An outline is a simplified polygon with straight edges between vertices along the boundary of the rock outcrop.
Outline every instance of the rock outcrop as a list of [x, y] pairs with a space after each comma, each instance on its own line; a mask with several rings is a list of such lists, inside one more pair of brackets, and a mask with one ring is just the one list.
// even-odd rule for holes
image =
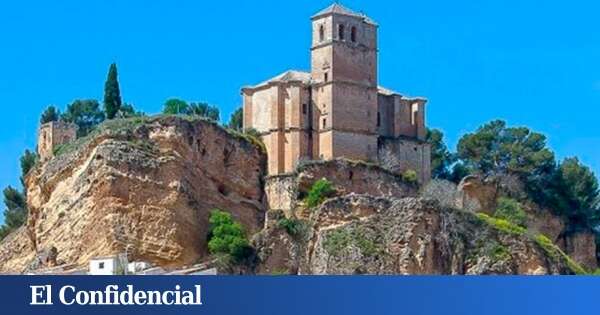
[[583, 266], [588, 270], [594, 270], [598, 268], [598, 262], [596, 258], [596, 234], [592, 231], [578, 231], [565, 236], [561, 242], [560, 240], [557, 244], [563, 248], [568, 255]]
[[[524, 201], [524, 210], [527, 215], [527, 225], [530, 230], [544, 235], [561, 247], [566, 253], [589, 270], [597, 269], [596, 246], [595, 237], [593, 231], [581, 231], [574, 233], [567, 231], [567, 227], [562, 217], [555, 215], [551, 209], [543, 208], [536, 204], [528, 201]], [[480, 212], [493, 215], [498, 197], [507, 196], [520, 200], [526, 199], [524, 193], [524, 186], [519, 179], [514, 176], [499, 176], [484, 178], [474, 175], [465, 177], [457, 187], [457, 200], [456, 207], [475, 212]], [[429, 185], [440, 186], [434, 182]]]
[[331, 199], [312, 211], [298, 235], [291, 235], [284, 229], [274, 224], [266, 229], [255, 238], [261, 262], [258, 268], [258, 273], [279, 273], [284, 271], [294, 274], [570, 274], [574, 272], [563, 257], [548, 253], [544, 248], [528, 235], [505, 232], [490, 225], [470, 212], [441, 207], [437, 202], [416, 198], [375, 197], [368, 195], [352, 194]]
[[28, 201], [30, 212], [27, 225], [0, 244], [0, 272], [22, 272], [35, 260], [36, 254], [55, 247], [57, 259], [68, 263], [85, 265], [91, 257], [109, 255], [127, 251], [132, 259], [148, 261], [164, 266], [180, 266], [193, 263], [206, 256], [209, 212], [216, 207], [228, 211], [253, 234], [263, 227], [265, 207], [262, 184], [265, 173], [266, 157], [261, 148], [240, 136], [231, 134], [212, 122], [174, 117], [160, 117], [110, 121], [102, 125], [99, 131], [60, 150], [55, 158], [35, 168], [26, 179]]

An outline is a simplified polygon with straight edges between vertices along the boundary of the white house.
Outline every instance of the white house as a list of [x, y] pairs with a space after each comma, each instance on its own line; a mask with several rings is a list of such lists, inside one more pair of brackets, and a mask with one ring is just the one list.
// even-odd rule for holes
[[128, 262], [127, 257], [123, 254], [118, 254], [118, 255], [102, 257], [97, 257], [90, 260], [89, 265], [89, 275], [120, 275], [124, 274], [127, 270], [128, 266]]

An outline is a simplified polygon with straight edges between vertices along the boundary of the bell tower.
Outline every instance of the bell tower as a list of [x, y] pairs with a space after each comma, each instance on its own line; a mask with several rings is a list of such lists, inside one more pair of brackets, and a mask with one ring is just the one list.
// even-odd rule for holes
[[377, 150], [377, 25], [365, 15], [354, 12], [338, 4], [334, 4], [312, 16], [311, 74], [312, 80], [313, 126], [318, 139], [315, 143], [315, 152], [319, 152], [315, 158], [329, 159], [339, 156], [343, 156], [353, 159], [376, 160]]

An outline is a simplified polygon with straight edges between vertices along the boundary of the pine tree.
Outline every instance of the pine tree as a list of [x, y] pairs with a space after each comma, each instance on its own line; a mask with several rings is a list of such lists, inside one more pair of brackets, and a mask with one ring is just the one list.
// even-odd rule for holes
[[3, 191], [5, 208], [4, 213], [5, 221], [5, 225], [8, 230], [11, 231], [19, 227], [25, 223], [27, 216], [27, 207], [26, 200], [24, 194], [20, 192], [12, 187], [9, 186]]
[[26, 176], [29, 172], [35, 165], [37, 161], [37, 155], [36, 153], [29, 150], [25, 150], [24, 154], [22, 155], [20, 159], [21, 171], [21, 182], [25, 187], [25, 182], [24, 180]]
[[40, 123], [43, 124], [50, 122], [57, 121], [59, 120], [60, 114], [59, 110], [54, 106], [51, 105], [44, 111], [40, 119]]
[[116, 115], [120, 109], [122, 103], [120, 94], [120, 90], [118, 80], [117, 66], [113, 62], [110, 67], [104, 90], [104, 103], [105, 111], [107, 119], [113, 119]]
[[229, 128], [237, 130], [242, 130], [243, 126], [243, 110], [241, 107], [232, 113], [228, 126], [228, 128]]
[[76, 100], [67, 106], [65, 113], [61, 116], [61, 120], [78, 125], [77, 137], [85, 137], [91, 130], [104, 121], [105, 117], [105, 113], [101, 110], [100, 105], [97, 100]]

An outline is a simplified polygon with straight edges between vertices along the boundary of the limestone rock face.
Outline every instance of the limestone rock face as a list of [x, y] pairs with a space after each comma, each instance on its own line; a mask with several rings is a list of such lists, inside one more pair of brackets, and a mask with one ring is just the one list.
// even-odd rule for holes
[[[302, 235], [292, 237], [276, 226], [268, 228], [256, 239], [261, 261], [258, 272], [271, 272], [279, 270], [301, 274], [568, 274], [572, 272], [561, 258], [553, 257], [526, 235], [516, 235], [500, 231], [488, 225], [469, 212], [441, 207], [437, 202], [416, 198], [375, 197], [367, 195], [352, 194], [328, 200], [312, 212]], [[260, 244], [270, 244], [263, 248]]]
[[23, 226], [6, 237], [0, 244], [0, 273], [16, 274], [22, 272], [35, 260], [36, 252], [30, 239], [27, 229]]
[[[541, 207], [528, 201], [523, 206], [528, 218], [527, 225], [530, 230], [544, 235], [557, 244], [576, 261], [584, 266], [589, 270], [597, 269], [596, 246], [593, 232], [589, 231], [572, 234], [566, 231], [566, 225], [563, 219], [555, 214], [551, 209]], [[520, 200], [524, 193], [524, 185], [514, 176], [498, 176], [483, 179], [479, 176], [472, 175], [464, 178], [458, 186], [457, 191], [459, 197], [456, 207], [475, 212], [483, 212], [492, 216], [496, 207], [497, 198], [501, 196], [509, 196]], [[445, 195], [450, 195], [446, 191]]]
[[596, 257], [595, 233], [592, 231], [582, 231], [566, 236], [564, 239], [564, 245], [559, 242], [565, 249], [565, 250], [573, 259], [581, 264], [589, 270], [594, 270], [599, 267]]
[[262, 228], [265, 212], [262, 181], [265, 172], [266, 156], [259, 147], [240, 137], [233, 136], [211, 122], [173, 117], [158, 117], [116, 121], [103, 125], [101, 130], [88, 138], [79, 140], [47, 163], [40, 165], [29, 174], [26, 181], [30, 214], [26, 227], [0, 245], [0, 272], [22, 272], [39, 251], [55, 247], [58, 259], [67, 263], [85, 265], [90, 258], [115, 254], [127, 251], [132, 259], [149, 261], [164, 266], [179, 266], [193, 263], [207, 255], [206, 243], [209, 213], [215, 207], [228, 211], [247, 228], [250, 235]]

